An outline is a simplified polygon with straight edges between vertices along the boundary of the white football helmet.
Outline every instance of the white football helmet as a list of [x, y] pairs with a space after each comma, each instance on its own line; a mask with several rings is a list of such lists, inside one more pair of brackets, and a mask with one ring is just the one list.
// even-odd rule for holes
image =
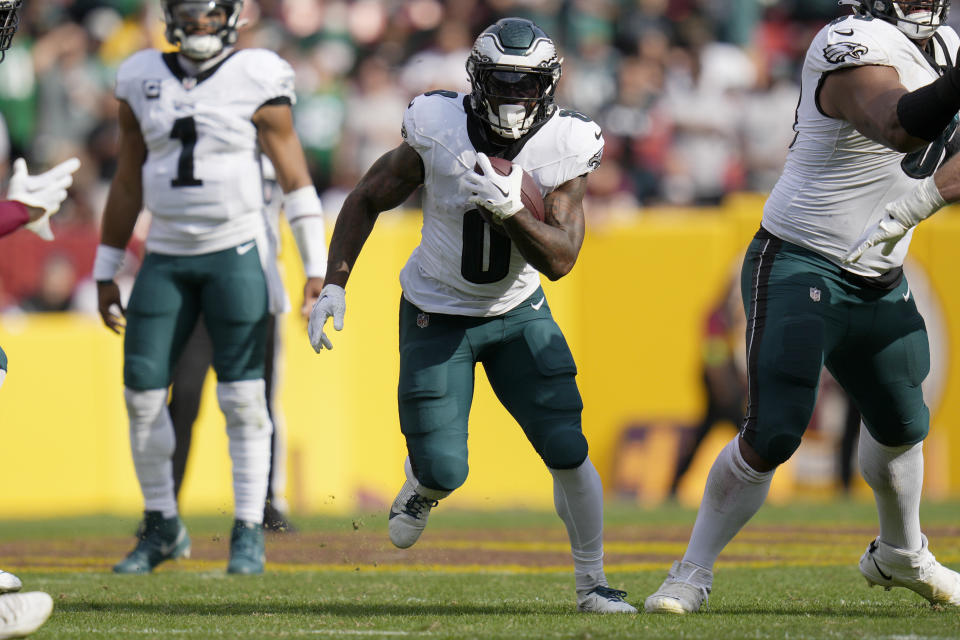
[[243, 4], [243, 0], [160, 0], [166, 24], [165, 36], [171, 44], [179, 45], [181, 53], [194, 60], [205, 60], [217, 55], [225, 48], [236, 43], [239, 17]]
[[931, 37], [936, 31], [939, 26], [945, 23], [949, 10], [951, 0], [840, 0], [839, 5], [851, 5], [855, 12], [861, 15], [869, 15], [893, 24], [911, 39], [922, 40]]
[[555, 111], [554, 95], [561, 72], [562, 59], [558, 58], [556, 47], [544, 31], [531, 21], [519, 18], [504, 18], [490, 26], [479, 35], [466, 62], [466, 68], [472, 89], [470, 99], [474, 114], [483, 121], [501, 138], [519, 139], [534, 126], [548, 119]]
[[13, 37], [19, 26], [20, 19], [19, 14], [22, 4], [22, 0], [0, 0], [0, 63], [5, 56], [5, 52], [11, 47]]

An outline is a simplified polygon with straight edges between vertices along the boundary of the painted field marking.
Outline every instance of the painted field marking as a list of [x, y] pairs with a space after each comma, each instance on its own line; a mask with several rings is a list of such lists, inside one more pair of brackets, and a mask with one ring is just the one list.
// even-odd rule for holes
[[[177, 635], [198, 634], [198, 629], [171, 629], [111, 627], [106, 629], [95, 629], [75, 627], [64, 627], [59, 630], [65, 633], [86, 634], [105, 634], [112, 635], [118, 633], [136, 635]], [[413, 632], [400, 630], [379, 630], [371, 629], [367, 630], [347, 629], [304, 629], [302, 630], [286, 630], [281, 633], [285, 636], [304, 636], [319, 635], [342, 636], [407, 636]], [[236, 637], [237, 635], [250, 636], [258, 636], [262, 634], [263, 630], [237, 630], [203, 629], [202, 634]], [[430, 631], [416, 631], [417, 635], [430, 635]]]

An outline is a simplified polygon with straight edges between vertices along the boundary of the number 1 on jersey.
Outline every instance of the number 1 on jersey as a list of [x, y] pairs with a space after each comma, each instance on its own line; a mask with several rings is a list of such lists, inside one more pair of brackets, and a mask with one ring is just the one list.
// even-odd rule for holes
[[182, 147], [178, 162], [178, 170], [177, 177], [171, 180], [171, 187], [202, 186], [203, 182], [194, 176], [194, 159], [193, 155], [197, 139], [196, 123], [193, 117], [178, 118], [174, 122], [170, 137], [181, 141]]

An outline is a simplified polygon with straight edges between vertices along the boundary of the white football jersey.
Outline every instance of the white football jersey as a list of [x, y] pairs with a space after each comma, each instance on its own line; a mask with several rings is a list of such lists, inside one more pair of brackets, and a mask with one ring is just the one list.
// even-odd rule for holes
[[[892, 24], [868, 17], [848, 16], [828, 24], [818, 32], [807, 52], [802, 72], [801, 93], [794, 129], [796, 133], [782, 174], [765, 205], [762, 224], [769, 231], [782, 239], [807, 248], [860, 275], [878, 276], [903, 263], [912, 233], [908, 233], [889, 256], [882, 256], [880, 246], [872, 248], [854, 265], [842, 265], [842, 259], [866, 230], [884, 216], [884, 206], [913, 188], [919, 178], [908, 175], [903, 168], [925, 153], [942, 154], [942, 143], [935, 143], [915, 154], [903, 154], [864, 137], [848, 122], [826, 116], [820, 110], [817, 100], [820, 84], [828, 72], [854, 66], [878, 65], [896, 68], [904, 87], [911, 91], [935, 81], [941, 73], [916, 45]], [[937, 64], [947, 66], [955, 65], [960, 38], [951, 27], [941, 26], [930, 42]]]
[[[414, 98], [405, 113], [402, 132], [407, 143], [419, 153], [424, 165], [423, 216], [421, 240], [399, 275], [405, 298], [420, 309], [428, 312], [470, 316], [493, 316], [508, 312], [529, 297], [540, 284], [539, 274], [523, 257], [506, 235], [495, 232], [485, 223], [476, 207], [468, 202], [469, 193], [461, 189], [460, 180], [465, 173], [474, 171], [478, 155], [468, 135], [466, 94], [449, 91], [433, 91]], [[589, 173], [599, 164], [604, 144], [599, 126], [578, 112], [558, 109], [549, 120], [530, 136], [512, 161], [530, 173], [544, 196], [571, 179]]]
[[263, 196], [256, 130], [251, 118], [263, 104], [294, 103], [294, 74], [288, 63], [271, 51], [256, 49], [237, 50], [214, 67], [194, 78], [185, 74], [174, 55], [146, 49], [131, 56], [119, 67], [115, 94], [129, 105], [137, 119], [148, 151], [142, 171], [144, 203], [153, 216], [145, 247], [148, 251], [177, 255], [193, 255], [218, 251], [263, 236]]

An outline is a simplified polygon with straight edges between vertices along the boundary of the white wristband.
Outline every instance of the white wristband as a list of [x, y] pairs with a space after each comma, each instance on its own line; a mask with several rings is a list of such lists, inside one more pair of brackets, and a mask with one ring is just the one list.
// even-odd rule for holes
[[282, 206], [287, 219], [291, 221], [303, 216], [322, 216], [322, 206], [314, 186], [309, 184], [284, 195]]
[[116, 275], [121, 269], [126, 250], [102, 244], [99, 244], [96, 251], [93, 273], [94, 280], [98, 282], [103, 281], [113, 281]]
[[326, 273], [327, 253], [324, 222], [321, 203], [312, 184], [285, 194], [283, 201], [283, 208], [299, 251], [305, 274], [309, 278], [317, 277], [324, 278]]
[[311, 278], [317, 277], [324, 278], [326, 273], [327, 261], [327, 250], [325, 236], [325, 224], [322, 216], [314, 215], [312, 216], [303, 216], [290, 221], [290, 227], [300, 255], [306, 277]]

